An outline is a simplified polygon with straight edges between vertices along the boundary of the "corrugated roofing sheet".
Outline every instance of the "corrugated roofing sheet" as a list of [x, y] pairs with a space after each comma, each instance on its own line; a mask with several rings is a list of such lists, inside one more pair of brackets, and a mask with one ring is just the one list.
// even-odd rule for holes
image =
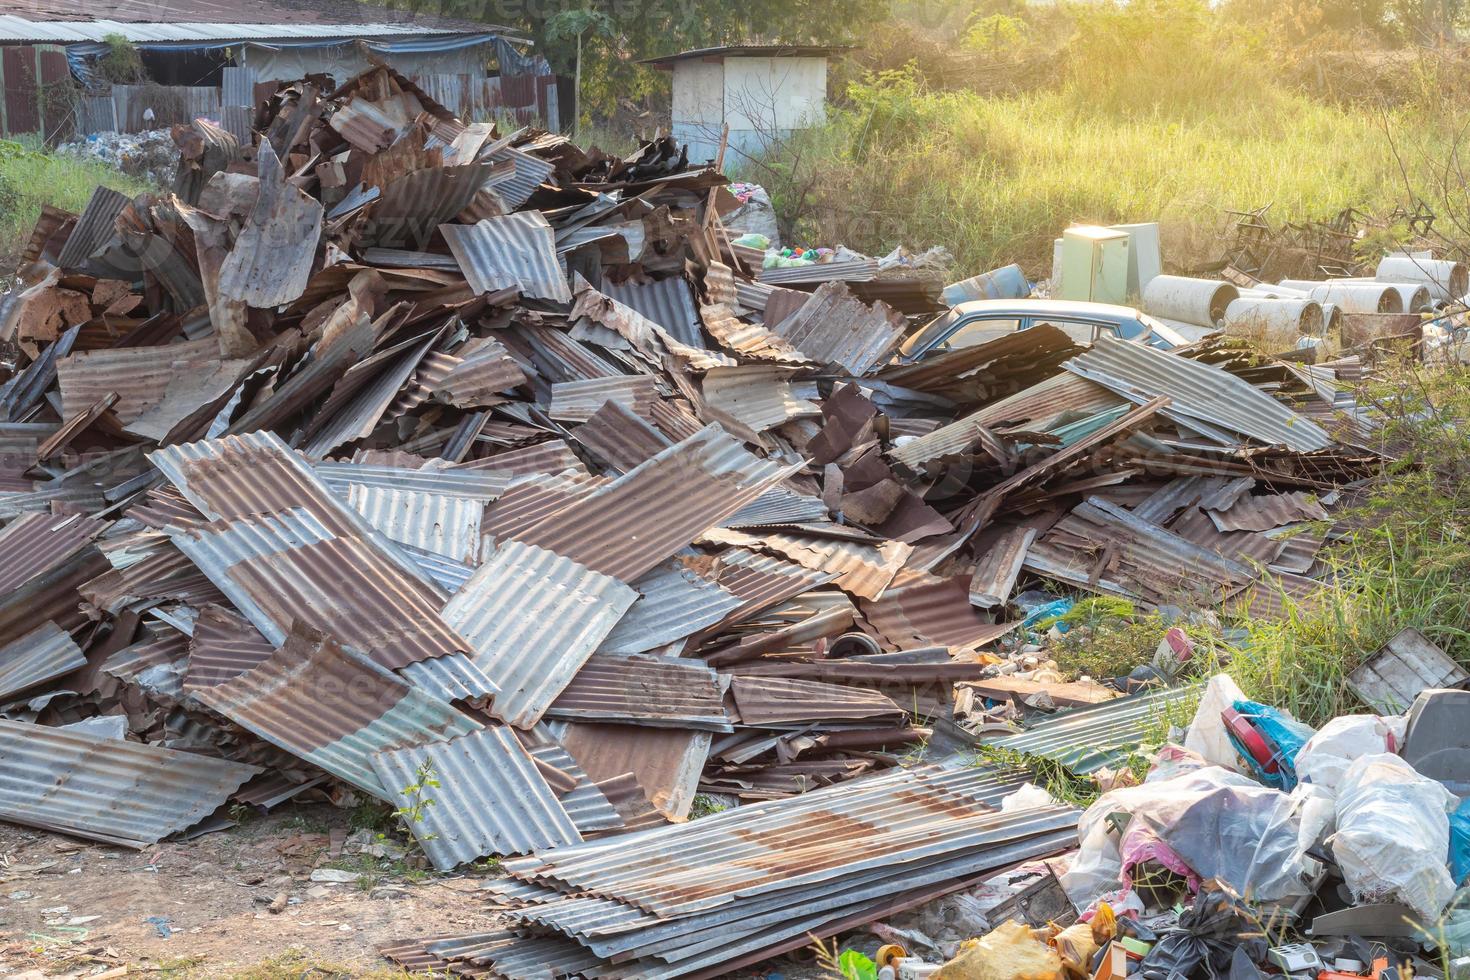
[[1247, 436], [1269, 445], [1282, 445], [1298, 451], [1312, 451], [1332, 446], [1332, 439], [1318, 425], [1247, 382], [1219, 368], [1140, 344], [1104, 336], [1089, 351], [1066, 362], [1063, 367], [1140, 404], [1160, 395], [1169, 396], [1171, 403], [1162, 413], [1187, 425], [1212, 427]]
[[532, 445], [495, 453], [482, 459], [456, 465], [453, 469], [457, 471], [498, 472], [514, 477], [543, 474], [550, 475], [571, 472], [581, 476], [591, 476], [585, 465], [564, 440], [552, 439]]
[[678, 341], [692, 347], [705, 347], [700, 328], [700, 320], [690, 285], [683, 277], [675, 277], [638, 283], [631, 280], [620, 284], [605, 279], [600, 290], [606, 295], [631, 308], [664, 328]]
[[741, 600], [714, 583], [692, 571], [677, 561], [664, 564], [630, 584], [640, 595], [598, 648], [599, 652], [628, 654], [648, 651], [677, 641], [715, 624], [742, 605]]
[[205, 605], [198, 613], [190, 643], [188, 668], [182, 683], [185, 691], [218, 684], [261, 664], [274, 653], [275, 647], [247, 621], [233, 612], [217, 605]]
[[477, 407], [496, 404], [500, 399], [500, 393], [524, 384], [527, 379], [523, 369], [504, 346], [493, 338], [476, 338], [461, 346], [454, 355], [460, 362], [429, 388], [436, 398], [458, 407]]
[[877, 262], [874, 258], [824, 263], [813, 263], [760, 270], [759, 282], [773, 284], [808, 284], [846, 281], [850, 282], [871, 280], [876, 277], [878, 271]]
[[756, 433], [761, 433], [797, 418], [821, 416], [821, 408], [812, 399], [818, 396], [816, 381], [794, 382], [792, 370], [774, 365], [742, 365], [734, 367], [717, 367], [707, 372], [701, 386], [706, 408], [715, 416]]
[[552, 419], [570, 422], [585, 422], [607, 403], [611, 402], [627, 408], [636, 416], [646, 417], [654, 401], [659, 397], [656, 380], [650, 374], [579, 380], [557, 383], [552, 386], [552, 398], [548, 413]]
[[37, 20], [8, 14], [0, 16], [0, 40], [37, 43], [73, 43], [86, 41], [101, 42], [114, 33], [136, 43], [179, 43], [239, 40], [271, 40], [340, 38], [345, 41], [358, 37], [414, 37], [427, 34], [434, 35], [474, 34], [466, 30], [427, 26], [416, 23], [333, 23], [327, 22], [247, 23], [194, 22], [169, 18], [159, 18], [157, 8], [150, 7], [147, 22], [123, 20]]
[[46, 681], [62, 676], [87, 664], [86, 656], [68, 634], [53, 622], [48, 621], [20, 638], [0, 648], [0, 702]]
[[773, 725], [777, 726], [834, 720], [897, 721], [904, 717], [904, 709], [880, 692], [810, 680], [787, 678], [734, 676], [730, 689], [742, 725], [756, 727]]
[[1022, 567], [1027, 552], [1036, 535], [1036, 529], [1028, 527], [1015, 527], [1009, 529], [994, 540], [973, 571], [969, 587], [969, 599], [973, 605], [983, 608], [992, 608], [1003, 606], [1008, 602]]
[[496, 183], [495, 190], [509, 208], [519, 208], [555, 170], [552, 163], [517, 147], [503, 147], [490, 152], [489, 159], [494, 163], [512, 162], [515, 166], [515, 174], [510, 178]]
[[1251, 531], [1261, 532], [1305, 521], [1326, 521], [1330, 516], [1315, 495], [1299, 491], [1278, 494], [1246, 495], [1240, 497], [1227, 509], [1206, 511], [1220, 532]]
[[554, 771], [557, 778], [570, 781], [570, 787], [564, 788], [548, 777], [561, 804], [582, 835], [624, 827], [624, 821], [599, 784], [594, 783], [588, 774], [550, 733], [545, 723], [528, 730], [512, 729], [513, 734], [535, 761], [544, 776], [549, 770]]
[[994, 623], [991, 616], [979, 612], [971, 605], [968, 582], [963, 578], [941, 578], [920, 574], [909, 580], [902, 578], [895, 581], [879, 599], [862, 603], [863, 618], [897, 650], [931, 645], [975, 649], [992, 642], [1015, 628], [1015, 623]]
[[242, 226], [228, 255], [219, 263], [217, 287], [218, 295], [258, 308], [267, 309], [290, 303], [302, 295], [309, 279], [324, 217], [323, 205], [287, 179], [285, 169], [269, 139], [258, 143], [258, 191], [253, 210]]
[[444, 608], [443, 617], [470, 641], [476, 663], [500, 690], [494, 699], [492, 714], [523, 729], [535, 724], [638, 596], [630, 587], [546, 550], [516, 542], [504, 542]]
[[626, 581], [639, 577], [694, 540], [702, 532], [757, 498], [766, 487], [785, 477], [790, 469], [776, 461], [759, 459], [717, 425], [710, 425], [694, 436], [675, 445], [611, 483], [577, 499], [532, 526], [514, 534], [518, 540], [557, 552], [594, 570]]
[[559, 728], [558, 739], [594, 781], [599, 782], [629, 773], [633, 774], [647, 799], [662, 813], [672, 819], [681, 820], [688, 816], [708, 753], [711, 739], [711, 733], [682, 729], [578, 722]]
[[348, 490], [348, 504], [391, 540], [471, 565], [479, 564], [480, 546], [480, 526], [485, 504], [474, 498], [370, 487], [353, 484]]
[[1117, 764], [1138, 748], [1150, 729], [1174, 720], [1187, 723], [1186, 711], [1199, 697], [1198, 685], [1162, 689], [1056, 714], [1020, 733], [989, 742], [992, 747], [1054, 761], [1078, 776], [1086, 776], [1106, 766]]
[[195, 696], [202, 704], [275, 745], [381, 799], [394, 803], [396, 790], [386, 789], [375, 773], [371, 759], [375, 753], [468, 734], [483, 727], [439, 699], [428, 696], [404, 680], [349, 651], [318, 631], [297, 628], [267, 661], [218, 685], [195, 689]]
[[734, 310], [723, 304], [703, 306], [701, 313], [706, 330], [725, 348], [748, 359], [785, 363], [797, 366], [811, 364], [809, 358], [797, 350], [787, 341], [770, 330], [766, 325], [759, 323], [747, 323], [737, 317]]
[[[58, 267], [64, 269], [80, 266], [116, 236], [116, 220], [131, 203], [131, 198], [111, 188], [99, 185], [95, 189], [68, 237], [57, 259]], [[35, 29], [29, 22], [7, 15], [0, 15], [0, 34]]]
[[196, 754], [42, 726], [0, 720], [0, 819], [49, 830], [140, 849], [200, 821], [224, 803], [231, 793], [259, 772], [260, 768]]
[[671, 446], [671, 441], [655, 427], [616, 401], [608, 400], [581, 425], [574, 430], [572, 438], [602, 463], [621, 473], [625, 473]]
[[526, 297], [571, 303], [572, 295], [555, 249], [554, 232], [538, 210], [482, 219], [474, 225], [445, 224], [440, 229], [470, 286], [478, 295], [508, 288], [518, 288]]
[[807, 568], [831, 574], [833, 582], [845, 591], [869, 600], [880, 598], [913, 551], [913, 547], [896, 540], [876, 539], [872, 542], [777, 532], [758, 534], [720, 528], [706, 532], [705, 537], [713, 541], [774, 552]]
[[364, 463], [327, 461], [315, 464], [313, 470], [335, 494], [344, 498], [356, 487], [447, 496], [488, 503], [498, 497], [513, 481], [512, 473], [492, 469], [436, 468], [413, 469]]
[[105, 527], [105, 523], [80, 515], [56, 515], [37, 513], [28, 513], [20, 516], [0, 530], [0, 593], [8, 592], [30, 579], [60, 564], [98, 535]]
[[590, 658], [547, 711], [548, 719], [631, 724], [727, 732], [733, 730], [723, 705], [723, 697], [717, 674], [701, 661], [639, 654], [622, 656], [599, 654]]
[[865, 374], [889, 355], [907, 329], [907, 322], [902, 315], [881, 303], [870, 306], [857, 299], [842, 282], [830, 282], [820, 287], [802, 307], [779, 323], [767, 325], [797, 350], [820, 363], [838, 366], [854, 376]]
[[[510, 855], [581, 842], [581, 836], [527, 752], [510, 731], [496, 725], [446, 741], [374, 753], [372, 761], [379, 780], [394, 795], [398, 806], [416, 813], [405, 822], [435, 866], [443, 871], [490, 854]], [[438, 785], [425, 787], [425, 779], [433, 779]], [[413, 809], [429, 798], [434, 803]]]

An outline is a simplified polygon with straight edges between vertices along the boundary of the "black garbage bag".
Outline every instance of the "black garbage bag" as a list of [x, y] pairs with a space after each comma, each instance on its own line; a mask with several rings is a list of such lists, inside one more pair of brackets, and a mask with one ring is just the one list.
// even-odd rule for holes
[[1251, 967], [1263, 961], [1268, 947], [1265, 933], [1258, 918], [1226, 884], [1213, 879], [1203, 883], [1193, 905], [1181, 915], [1177, 927], [1163, 934], [1141, 963], [1140, 974], [1143, 980], [1188, 980], [1193, 977], [1203, 977], [1209, 980], [1252, 980]]

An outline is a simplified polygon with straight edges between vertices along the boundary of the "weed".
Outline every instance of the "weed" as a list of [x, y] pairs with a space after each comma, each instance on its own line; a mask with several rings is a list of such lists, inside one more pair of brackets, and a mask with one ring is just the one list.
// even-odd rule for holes
[[30, 235], [42, 206], [47, 204], [74, 212], [81, 211], [98, 185], [107, 186], [132, 196], [150, 189], [147, 184], [129, 177], [100, 162], [41, 151], [33, 141], [0, 141], [0, 269], [9, 274]]
[[[434, 766], [432, 760], [425, 759], [415, 771], [415, 781], [402, 789], [401, 794], [406, 800], [404, 804], [394, 809], [392, 813], [411, 829], [413, 825], [421, 822], [426, 818], [428, 809], [436, 805], [436, 800], [427, 794], [429, 790], [439, 788], [440, 784], [434, 775]], [[419, 841], [427, 841], [435, 839], [436, 835], [431, 834], [424, 835], [414, 834]]]
[[689, 815], [689, 819], [696, 819], [700, 817], [708, 816], [725, 811], [728, 808], [713, 797], [706, 794], [697, 794], [692, 803]]

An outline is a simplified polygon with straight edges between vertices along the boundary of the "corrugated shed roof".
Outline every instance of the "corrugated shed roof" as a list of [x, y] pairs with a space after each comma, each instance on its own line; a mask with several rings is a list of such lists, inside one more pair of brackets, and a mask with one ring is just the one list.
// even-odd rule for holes
[[1030, 727], [1027, 731], [990, 742], [991, 747], [1055, 761], [1077, 776], [1085, 776], [1106, 766], [1119, 763], [1138, 748], [1149, 729], [1163, 720], [1181, 716], [1189, 705], [1199, 697], [1199, 686], [1193, 685], [1159, 690], [1059, 713]]
[[515, 536], [518, 540], [552, 550], [598, 571], [626, 581], [643, 575], [710, 527], [758, 497], [766, 487], [785, 477], [789, 470], [776, 461], [759, 459], [717, 425], [710, 425], [694, 436], [674, 445], [606, 486], [582, 496]]
[[619, 284], [605, 279], [600, 290], [612, 299], [629, 307], [666, 329], [675, 339], [689, 346], [701, 348], [705, 345], [700, 329], [700, 320], [690, 285], [683, 277], [675, 276], [669, 278], [638, 283], [631, 280]]
[[393, 541], [471, 565], [478, 564], [480, 553], [480, 526], [485, 504], [477, 499], [411, 491], [370, 487], [354, 484], [348, 490], [348, 504]]
[[482, 727], [444, 702], [423, 693], [403, 679], [350, 652], [320, 632], [298, 627], [267, 661], [216, 686], [197, 688], [194, 695], [201, 703], [271, 743], [381, 799], [395, 802], [395, 790], [386, 789], [376, 774], [371, 761], [375, 753], [468, 734]]
[[895, 721], [904, 718], [904, 709], [881, 692], [803, 679], [737, 676], [732, 678], [730, 688], [742, 726], [785, 725], [836, 720]]
[[711, 739], [710, 732], [644, 726], [583, 723], [567, 723], [559, 732], [559, 740], [594, 781], [600, 782], [628, 773], [633, 774], [647, 799], [662, 813], [672, 819], [681, 820], [688, 816], [708, 753]]
[[590, 658], [550, 707], [546, 717], [564, 720], [635, 724], [727, 732], [733, 730], [724, 708], [718, 676], [701, 661], [639, 654], [621, 656], [599, 654]]
[[28, 513], [20, 516], [0, 530], [0, 593], [8, 592], [30, 579], [60, 564], [83, 547], [106, 527], [105, 523], [80, 515], [56, 515], [37, 513]]
[[260, 772], [259, 768], [197, 754], [41, 726], [0, 720], [0, 819], [48, 830], [141, 849], [200, 821], [224, 803], [231, 793]]
[[[523, 853], [580, 842], [581, 836], [525, 749], [507, 729], [493, 726], [446, 741], [375, 753], [371, 758], [380, 783], [391, 790], [399, 807], [411, 810], [428, 798], [434, 805], [420, 807], [406, 824], [436, 867], [443, 871], [490, 854], [505, 855]], [[438, 786], [424, 787], [425, 771]]]
[[87, 664], [86, 656], [68, 634], [53, 622], [48, 621], [22, 637], [0, 648], [0, 700], [7, 699], [34, 686], [62, 676]]
[[695, 573], [676, 560], [659, 567], [631, 583], [640, 596], [613, 628], [599, 648], [599, 652], [628, 654], [644, 652], [676, 642], [720, 621], [728, 614], [741, 607], [742, 601], [715, 583]]
[[[436, 25], [421, 19], [402, 23], [380, 22], [356, 23], [346, 7], [340, 20], [333, 22], [330, 15], [281, 6], [262, 6], [262, 19], [242, 23], [237, 17], [254, 13], [256, 9], [190, 0], [165, 4], [115, 0], [101, 9], [74, 2], [47, 1], [25, 8], [30, 16], [0, 15], [0, 40], [35, 43], [103, 42], [110, 34], [118, 34], [135, 43], [180, 43], [239, 40], [244, 41], [350, 39], [360, 37], [411, 38], [424, 35], [473, 35], [483, 31], [490, 25], [475, 25], [474, 29]], [[113, 19], [87, 19], [98, 13], [110, 14]]]
[[492, 714], [522, 728], [535, 724], [638, 596], [630, 587], [549, 551], [517, 542], [504, 542], [444, 608], [443, 617], [470, 641], [476, 663], [500, 690], [494, 699]]
[[635, 415], [646, 417], [653, 403], [659, 396], [656, 380], [650, 375], [635, 375], [598, 378], [563, 382], [552, 385], [552, 398], [548, 413], [554, 420], [574, 422], [586, 422], [606, 403], [611, 402], [627, 408]]
[[797, 350], [820, 363], [838, 366], [854, 376], [864, 375], [886, 357], [906, 332], [907, 322], [903, 316], [881, 303], [870, 306], [857, 299], [842, 282], [823, 284], [795, 313], [776, 324], [769, 325], [773, 332], [785, 340]]
[[388, 668], [472, 649], [467, 642], [441, 619], [437, 600], [409, 584], [409, 580], [359, 537], [337, 537], [306, 510], [290, 510], [257, 518], [218, 522], [171, 534], [172, 539], [271, 643], [283, 643], [293, 623], [315, 626]]
[[572, 297], [565, 274], [556, 254], [553, 230], [538, 210], [482, 219], [474, 225], [445, 224], [439, 227], [470, 286], [476, 294], [492, 293], [502, 289], [517, 288], [527, 297], [569, 303]]
[[1249, 437], [1269, 445], [1282, 445], [1298, 451], [1312, 451], [1332, 446], [1331, 437], [1313, 422], [1243, 380], [1219, 368], [1143, 345], [1104, 336], [1088, 351], [1063, 364], [1068, 371], [1099, 383], [1138, 404], [1160, 395], [1168, 396], [1172, 403], [1161, 414], [1209, 434], [1219, 429]]

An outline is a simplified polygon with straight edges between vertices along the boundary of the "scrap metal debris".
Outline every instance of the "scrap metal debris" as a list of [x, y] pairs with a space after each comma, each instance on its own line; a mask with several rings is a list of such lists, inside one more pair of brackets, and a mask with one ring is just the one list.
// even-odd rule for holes
[[[981, 873], [1064, 849], [1078, 812], [1067, 806], [999, 813], [1014, 774], [981, 768], [905, 770], [903, 754], [944, 731], [972, 744], [996, 722], [1119, 694], [1105, 685], [1056, 685], [1024, 669], [1023, 591], [1040, 581], [1160, 609], [1189, 594], [1281, 615], [1321, 584], [1309, 578], [1324, 537], [1282, 537], [1335, 515], [1334, 489], [1376, 472], [1378, 458], [1335, 434], [1362, 424], [1335, 386], [1362, 367], [1352, 360], [1303, 370], [1217, 338], [1169, 352], [1106, 337], [1085, 350], [1048, 325], [912, 362], [896, 351], [925, 322], [870, 296], [924, 294], [919, 278], [881, 278], [871, 258], [762, 271], [722, 222], [724, 176], [660, 142], [623, 161], [547, 133], [464, 124], [391, 68], [377, 67], [330, 94], [309, 80], [276, 87], [247, 146], [221, 140], [182, 198], [98, 190], [81, 216], [45, 213], [14, 289], [0, 299], [0, 342], [13, 357], [0, 394], [0, 818], [137, 847], [198, 823], [219, 806], [352, 788], [404, 811], [431, 785], [432, 806], [409, 827], [439, 868], [504, 854], [516, 887], [496, 932], [395, 946], [402, 962], [499, 975], [680, 976], [748, 962], [943, 893]], [[1080, 771], [1118, 760], [1152, 702], [1104, 702], [1007, 742]], [[701, 788], [737, 806], [687, 823]], [[100, 718], [124, 740], [61, 730]]]

